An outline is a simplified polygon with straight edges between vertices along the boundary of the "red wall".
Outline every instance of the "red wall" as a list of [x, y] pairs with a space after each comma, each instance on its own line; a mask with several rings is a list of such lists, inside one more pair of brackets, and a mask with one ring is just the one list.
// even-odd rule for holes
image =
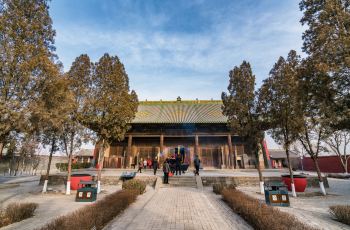
[[[343, 168], [341, 164], [341, 162], [338, 156], [323, 156], [318, 158], [318, 162], [321, 172], [332, 173], [344, 173]], [[303, 161], [304, 170], [309, 171], [316, 171], [315, 168], [313, 160], [311, 158], [307, 157], [308, 158], [304, 158]], [[350, 172], [350, 160], [348, 160], [348, 172]]]

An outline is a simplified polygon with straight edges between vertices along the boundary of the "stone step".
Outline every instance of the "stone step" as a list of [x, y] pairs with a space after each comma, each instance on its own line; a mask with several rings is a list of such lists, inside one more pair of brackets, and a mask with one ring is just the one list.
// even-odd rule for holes
[[171, 176], [173, 177], [169, 177], [169, 179], [173, 179], [184, 180], [195, 180], [195, 177], [189, 177], [175, 176]]
[[169, 177], [169, 184], [166, 186], [171, 187], [190, 187], [197, 188], [196, 178], [195, 177], [185, 176], [172, 176], [174, 177]]
[[190, 181], [197, 181], [194, 179], [181, 179], [173, 178], [169, 178], [169, 181], [181, 181], [185, 182]]

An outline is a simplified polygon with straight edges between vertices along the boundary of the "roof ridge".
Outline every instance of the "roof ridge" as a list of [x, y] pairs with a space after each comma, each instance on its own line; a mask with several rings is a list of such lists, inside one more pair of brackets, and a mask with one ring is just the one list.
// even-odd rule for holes
[[179, 101], [175, 100], [161, 100], [157, 101], [139, 101], [139, 104], [182, 104], [180, 103], [189, 104], [221, 104], [223, 103], [222, 100], [183, 100]]

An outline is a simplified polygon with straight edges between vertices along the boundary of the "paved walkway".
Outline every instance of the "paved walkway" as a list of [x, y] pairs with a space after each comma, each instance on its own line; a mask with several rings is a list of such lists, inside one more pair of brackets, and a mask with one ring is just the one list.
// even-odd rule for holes
[[[350, 205], [350, 180], [336, 179], [332, 178], [328, 178], [330, 188], [326, 189], [328, 194], [327, 196], [320, 196], [322, 195], [306, 197], [308, 196], [300, 196], [296, 198], [290, 197], [291, 207], [277, 207], [282, 211], [284, 211], [295, 216], [303, 222], [308, 224], [317, 229], [324, 230], [349, 230], [350, 227], [335, 220], [332, 216], [329, 211], [329, 207], [333, 205]], [[264, 196], [257, 193], [260, 189], [257, 187], [239, 187], [240, 190], [254, 197], [264, 201]], [[307, 192], [319, 192], [319, 188], [307, 188]]]
[[[31, 178], [27, 178], [29, 181], [20, 180], [20, 178], [15, 178], [16, 183], [21, 181], [24, 183], [18, 183], [16, 187], [0, 187], [0, 208], [5, 208], [10, 202], [33, 202], [38, 204], [38, 208], [34, 211], [34, 217], [23, 220], [1, 228], [1, 230], [33, 230], [38, 229], [54, 219], [61, 215], [65, 215], [91, 203], [79, 202], [75, 202], [75, 194], [73, 190], [71, 195], [65, 195], [61, 193], [53, 194], [42, 194], [41, 192], [42, 186], [38, 185], [39, 181], [31, 181]], [[115, 186], [103, 186], [104, 191], [98, 195], [98, 199], [102, 199], [106, 195], [121, 189], [120, 185]], [[59, 186], [54, 189], [60, 189], [64, 192], [64, 186]], [[12, 185], [9, 180], [8, 185]], [[7, 184], [0, 184], [1, 185], [5, 185]]]
[[216, 229], [220, 230], [231, 229], [252, 229], [244, 220], [231, 211], [231, 209], [216, 195], [209, 191], [203, 191], [193, 188], [175, 187], [169, 188], [161, 188], [157, 191], [151, 189], [143, 195], [138, 198], [137, 202], [132, 205], [120, 216], [115, 219], [105, 228], [106, 230], [123, 229], [128, 229], [132, 230], [145, 229], [154, 230], [159, 229]]

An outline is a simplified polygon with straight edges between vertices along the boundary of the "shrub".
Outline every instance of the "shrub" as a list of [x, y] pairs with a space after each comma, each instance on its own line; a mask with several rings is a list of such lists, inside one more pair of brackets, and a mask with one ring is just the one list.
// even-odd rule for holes
[[122, 188], [124, 189], [135, 190], [139, 192], [139, 194], [143, 194], [145, 191], [146, 186], [146, 182], [140, 180], [134, 179], [130, 179], [132, 180], [127, 180], [123, 182]]
[[138, 194], [135, 190], [122, 190], [109, 195], [93, 204], [84, 207], [67, 215], [58, 218], [41, 228], [41, 230], [61, 230], [82, 229], [87, 230], [94, 229], [98, 230], [103, 228], [107, 223], [113, 219], [120, 213], [124, 210], [132, 203], [135, 201]]
[[334, 206], [331, 206], [330, 209], [330, 213], [339, 221], [348, 225], [350, 225], [350, 205], [338, 205]]
[[213, 184], [213, 192], [216, 194], [221, 194], [221, 193], [224, 188], [230, 189], [234, 189], [237, 187], [233, 184], [228, 184], [230, 185], [222, 184]]
[[[72, 165], [72, 169], [76, 169], [89, 168], [91, 167], [91, 163], [85, 162], [81, 163], [73, 163]], [[68, 169], [68, 163], [56, 163], [56, 168], [60, 170], [61, 171], [67, 171]]]
[[2, 227], [28, 218], [32, 217], [38, 205], [39, 204], [33, 203], [10, 203], [6, 208], [5, 210], [0, 211], [0, 227]]
[[223, 198], [228, 204], [234, 212], [238, 214], [250, 224], [254, 229], [261, 230], [293, 230], [291, 229], [305, 230], [314, 229], [309, 226], [303, 223], [298, 220], [293, 216], [287, 213], [281, 211], [276, 208], [269, 206], [264, 203], [262, 203], [257, 199], [251, 197], [245, 194], [240, 191], [233, 189], [223, 189], [222, 194]]

